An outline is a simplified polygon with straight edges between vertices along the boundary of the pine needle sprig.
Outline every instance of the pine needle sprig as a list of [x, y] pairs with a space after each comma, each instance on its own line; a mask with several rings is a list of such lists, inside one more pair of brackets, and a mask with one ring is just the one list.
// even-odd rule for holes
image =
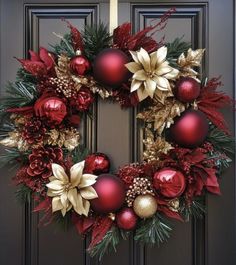
[[90, 153], [88, 149], [81, 145], [78, 145], [73, 151], [69, 152], [68, 149], [63, 149], [64, 154], [65, 158], [66, 156], [70, 156], [72, 158], [72, 162], [74, 163], [78, 163], [76, 162], [81, 161], [85, 159], [88, 155]]
[[159, 245], [161, 243], [165, 241], [170, 237], [170, 233], [173, 229], [168, 225], [166, 224], [166, 220], [159, 214], [157, 214], [150, 218], [141, 221], [135, 233], [135, 237], [134, 238], [135, 240], [140, 242], [141, 243], [154, 245], [155, 244]]
[[28, 83], [37, 84], [38, 81], [37, 78], [30, 73], [28, 72], [23, 68], [19, 68], [16, 75], [16, 81], [21, 82]]
[[[0, 168], [2, 168], [7, 165], [8, 166], [8, 170], [13, 170], [19, 167], [21, 163], [25, 163], [27, 160], [28, 162], [28, 154], [29, 156], [30, 152], [23, 152], [25, 153], [20, 152], [17, 148], [11, 148], [9, 149], [5, 148], [3, 153], [0, 154]], [[16, 163], [16, 161], [20, 162], [20, 163]]]
[[29, 203], [31, 202], [31, 199], [33, 191], [28, 187], [22, 184], [23, 185], [19, 185], [19, 186], [15, 193], [17, 201], [22, 204]]
[[192, 217], [195, 219], [202, 219], [205, 213], [205, 207], [203, 203], [203, 199], [201, 198], [195, 198], [192, 202], [191, 204], [187, 204], [184, 198], [183, 197], [180, 201], [180, 213], [183, 217], [186, 222], [190, 221], [191, 217]]
[[2, 119], [4, 120], [0, 120], [1, 127], [0, 128], [0, 140], [1, 140], [9, 136], [9, 132], [11, 132], [15, 130], [15, 126], [11, 121], [10, 119]]
[[91, 61], [93, 61], [97, 54], [101, 51], [109, 47], [111, 43], [112, 38], [109, 33], [108, 28], [107, 26], [102, 23], [97, 24], [99, 25], [91, 25], [93, 26], [86, 25], [82, 34], [84, 43], [84, 52], [86, 57]]
[[172, 67], [174, 67], [178, 68], [177, 62], [176, 62], [178, 57], [183, 53], [187, 51], [191, 46], [191, 43], [190, 43], [183, 41], [182, 42], [183, 37], [179, 38], [176, 38], [173, 42], [169, 43], [166, 44], [167, 48], [167, 59]]

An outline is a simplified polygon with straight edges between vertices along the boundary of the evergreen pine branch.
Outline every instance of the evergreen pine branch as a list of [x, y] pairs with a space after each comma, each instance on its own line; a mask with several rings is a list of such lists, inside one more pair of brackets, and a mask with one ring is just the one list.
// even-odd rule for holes
[[1, 154], [0, 155], [0, 168], [2, 168], [7, 165], [10, 170], [14, 169], [18, 167], [19, 163], [15, 163], [19, 161], [23, 163], [28, 160], [28, 157], [29, 153], [21, 153], [17, 148], [13, 148], [9, 149], [5, 148], [5, 152]]
[[120, 231], [118, 227], [114, 226], [106, 233], [106, 234], [101, 242], [100, 242], [91, 249], [88, 250], [88, 251], [92, 258], [93, 257], [97, 256], [99, 260], [100, 261], [101, 261], [104, 255], [104, 254], [109, 253], [112, 251], [115, 251], [116, 253], [116, 248], [121, 239], [122, 239]]
[[169, 43], [166, 44], [167, 48], [167, 59], [172, 67], [174, 67], [178, 68], [178, 66], [176, 62], [178, 57], [183, 53], [187, 51], [191, 46], [191, 43], [190, 43], [183, 41], [182, 42], [183, 36], [180, 38], [176, 38], [173, 42]]
[[37, 82], [37, 78], [30, 73], [28, 72], [23, 68], [19, 68], [17, 72], [16, 79], [16, 81], [20, 82], [27, 83], [37, 84], [38, 80]]
[[186, 203], [185, 199], [183, 197], [180, 201], [180, 212], [183, 217], [185, 221], [190, 221], [191, 217], [192, 217], [195, 219], [199, 219], [203, 218], [203, 217], [205, 213], [205, 207], [204, 205], [201, 197], [197, 198], [195, 198], [190, 205]]
[[109, 33], [108, 28], [107, 26], [102, 23], [101, 23], [97, 25], [91, 25], [93, 26], [86, 25], [82, 34], [84, 42], [84, 52], [86, 57], [91, 61], [93, 61], [97, 54], [101, 51], [105, 49], [110, 47], [110, 45], [112, 38]]
[[60, 38], [60, 40], [59, 44], [54, 44], [56, 45], [48, 44], [53, 48], [53, 52], [57, 54], [58, 56], [62, 54], [66, 54], [69, 57], [74, 57], [76, 55], [73, 47], [72, 42], [71, 34], [69, 33], [68, 33], [63, 36], [55, 33], [53, 34]]
[[72, 159], [73, 163], [78, 163], [78, 161], [82, 161], [88, 156], [89, 152], [89, 150], [83, 146], [82, 145], [78, 145], [73, 151], [69, 152], [68, 153], [68, 149], [64, 149], [63, 152], [64, 150], [64, 155], [67, 156], [69, 155]]
[[137, 228], [134, 239], [137, 241], [141, 242], [141, 243], [154, 245], [155, 244], [159, 245], [161, 243], [165, 241], [170, 237], [170, 233], [173, 229], [168, 225], [166, 224], [166, 220], [159, 214], [155, 214], [152, 218], [149, 218], [141, 221], [138, 228]]
[[11, 83], [9, 82], [6, 88], [6, 93], [7, 95], [1, 99], [0, 110], [0, 111], [4, 111], [6, 109], [11, 108], [15, 108], [20, 107], [31, 104], [32, 102], [36, 100], [38, 93], [38, 92], [35, 85], [30, 83], [21, 82]]
[[1, 125], [0, 130], [0, 140], [1, 140], [9, 136], [9, 132], [10, 132], [14, 131], [15, 127], [16, 126], [12, 123], [10, 119], [2, 119], [0, 122]]
[[23, 185], [19, 185], [18, 188], [15, 193], [16, 197], [16, 198], [21, 204], [30, 203], [32, 194], [33, 191], [28, 187], [22, 184]]

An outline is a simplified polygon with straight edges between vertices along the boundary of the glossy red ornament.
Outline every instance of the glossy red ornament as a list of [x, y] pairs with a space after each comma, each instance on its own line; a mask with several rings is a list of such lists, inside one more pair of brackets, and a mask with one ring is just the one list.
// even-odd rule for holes
[[184, 175], [179, 171], [173, 168], [163, 168], [155, 173], [154, 176], [153, 181], [153, 185], [157, 192], [162, 195], [169, 198], [174, 198], [179, 196], [184, 192], [186, 185], [186, 181]]
[[176, 98], [182, 102], [191, 102], [195, 100], [199, 96], [200, 92], [200, 85], [195, 79], [188, 77], [182, 77], [176, 84]]
[[183, 112], [181, 116], [176, 119], [174, 124], [170, 127], [170, 135], [172, 140], [181, 146], [188, 148], [192, 148], [201, 145], [204, 141], [208, 133], [209, 126], [208, 121], [205, 115], [201, 111], [195, 110], [185, 110], [187, 111]]
[[90, 201], [91, 203], [92, 208], [95, 212], [104, 213], [108, 213], [119, 210], [123, 204], [125, 200], [125, 188], [123, 182], [118, 178], [114, 175], [110, 174], [103, 174], [98, 177], [96, 182], [93, 186], [96, 191], [99, 197]]
[[45, 117], [50, 120], [48, 121], [56, 124], [60, 124], [66, 115], [67, 113], [67, 109], [65, 104], [62, 99], [61, 99], [57, 97], [40, 97], [36, 102], [34, 106], [34, 109], [36, 116], [43, 117]]
[[127, 68], [126, 69], [125, 64], [129, 62], [129, 58], [128, 57], [125, 53], [120, 50], [116, 49], [106, 49], [98, 54], [98, 55], [95, 59], [93, 70], [94, 70], [94, 75], [97, 80], [104, 84], [109, 86], [116, 87], [120, 85], [127, 80], [129, 76], [129, 72]]
[[71, 59], [70, 64], [70, 68], [74, 74], [79, 75], [83, 75], [89, 70], [90, 66], [90, 64], [87, 58], [81, 55], [77, 56], [76, 56]]
[[133, 230], [136, 226], [138, 220], [138, 216], [137, 216], [132, 208], [124, 208], [119, 212], [117, 213], [116, 218], [116, 222], [118, 227], [125, 230]]
[[96, 175], [99, 175], [103, 173], [108, 173], [110, 168], [110, 161], [109, 159], [105, 154], [101, 153], [94, 153], [92, 154], [87, 156], [85, 160], [85, 165], [84, 172]]

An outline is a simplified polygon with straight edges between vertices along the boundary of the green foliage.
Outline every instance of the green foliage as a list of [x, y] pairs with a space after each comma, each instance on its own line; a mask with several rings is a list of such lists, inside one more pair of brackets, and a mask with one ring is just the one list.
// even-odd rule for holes
[[155, 244], [159, 245], [161, 243], [165, 241], [170, 237], [170, 233], [173, 229], [168, 225], [166, 224], [166, 220], [159, 214], [155, 214], [153, 217], [143, 220], [140, 222], [138, 227], [136, 231], [134, 239], [137, 241], [141, 242], [141, 243], [154, 245]]
[[72, 159], [73, 164], [78, 163], [78, 161], [81, 161], [85, 159], [88, 155], [90, 153], [88, 149], [81, 145], [80, 145], [76, 147], [73, 151], [69, 152], [68, 149], [64, 149], [63, 152], [64, 150], [64, 156], [70, 156]]
[[12, 83], [9, 82], [6, 88], [6, 93], [7, 95], [1, 99], [0, 110], [0, 111], [4, 111], [5, 109], [12, 108], [22, 107], [28, 105], [29, 105], [37, 99], [38, 93], [38, 92], [35, 85], [31, 83], [20, 82]]
[[17, 161], [23, 163], [26, 161], [28, 161], [28, 157], [29, 153], [28, 152], [22, 153], [16, 148], [11, 148], [9, 149], [5, 148], [5, 152], [0, 154], [0, 168], [2, 168], [7, 165], [9, 170], [17, 168], [19, 165], [20, 164], [15, 162]]
[[36, 77], [34, 77], [31, 73], [27, 72], [24, 68], [19, 68], [17, 72], [16, 80], [19, 82], [29, 83], [36, 84], [38, 83], [36, 82], [38, 82]]
[[194, 199], [191, 204], [187, 204], [184, 198], [183, 197], [180, 201], [180, 212], [183, 217], [185, 221], [190, 221], [191, 217], [192, 217], [195, 219], [199, 219], [203, 218], [203, 217], [205, 213], [205, 207], [203, 204], [203, 198], [199, 197]]
[[10, 117], [6, 117], [9, 119], [2, 119], [0, 122], [1, 125], [0, 130], [0, 140], [1, 140], [9, 136], [9, 134], [7, 134], [15, 129], [15, 128], [14, 124], [13, 124], [9, 118]]
[[32, 194], [33, 192], [30, 188], [22, 184], [23, 185], [19, 185], [18, 188], [15, 193], [16, 197], [16, 198], [21, 204], [30, 203]]
[[176, 58], [178, 58], [182, 53], [187, 51], [191, 46], [191, 43], [190, 43], [183, 41], [182, 42], [183, 37], [179, 38], [176, 38], [173, 42], [169, 43], [166, 44], [167, 48], [167, 59], [172, 67], [178, 68], [178, 66], [176, 62]]
[[101, 51], [107, 48], [109, 48], [111, 41], [112, 38], [109, 33], [107, 26], [102, 23], [101, 23], [97, 25], [91, 25], [93, 26], [86, 25], [84, 30], [82, 34], [83, 35], [84, 45], [85, 50], [84, 51], [87, 58], [91, 61], [93, 61], [97, 54]]
[[72, 227], [73, 227], [72, 217], [72, 213], [71, 211], [67, 212], [65, 216], [62, 215], [60, 211], [59, 212], [55, 212], [53, 215], [53, 220], [54, 222], [57, 226], [59, 230], [61, 230], [66, 231]]
[[69, 33], [68, 33], [63, 36], [59, 35], [54, 33], [57, 37], [61, 39], [59, 43], [60, 44], [51, 45], [51, 44], [49, 45], [53, 48], [53, 52], [57, 54], [58, 56], [62, 54], [66, 54], [69, 57], [74, 57], [76, 55], [73, 47], [72, 44], [71, 34]]

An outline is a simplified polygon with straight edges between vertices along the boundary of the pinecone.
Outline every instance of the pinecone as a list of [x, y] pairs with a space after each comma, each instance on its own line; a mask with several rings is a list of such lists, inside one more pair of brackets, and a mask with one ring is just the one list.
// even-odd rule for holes
[[52, 171], [51, 167], [52, 163], [54, 163], [61, 164], [63, 160], [63, 153], [61, 148], [49, 148], [39, 147], [41, 148], [33, 149], [31, 156], [30, 154], [29, 156], [29, 160], [30, 164], [27, 169], [27, 172], [30, 176], [35, 177], [43, 177], [41, 178], [46, 179], [48, 178], [52, 175]]
[[23, 139], [29, 144], [34, 146], [38, 146], [42, 144], [46, 132], [46, 128], [45, 127], [39, 119], [35, 118], [33, 118], [33, 119], [27, 122], [26, 123], [24, 128], [22, 134]]

